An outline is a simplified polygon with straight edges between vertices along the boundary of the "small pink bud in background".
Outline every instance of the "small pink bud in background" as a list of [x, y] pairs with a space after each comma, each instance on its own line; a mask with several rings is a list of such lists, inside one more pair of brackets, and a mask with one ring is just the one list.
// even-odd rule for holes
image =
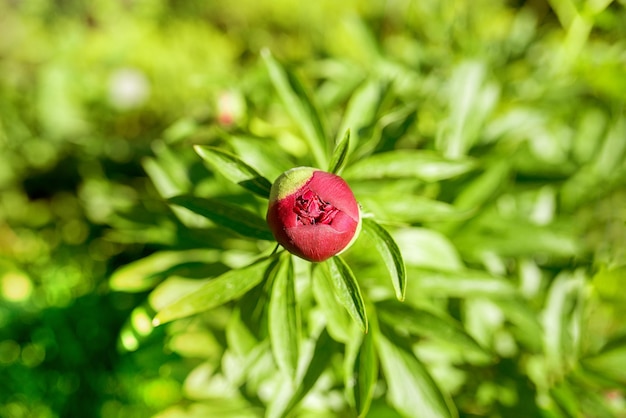
[[337, 175], [308, 167], [298, 167], [281, 174], [272, 185], [267, 216], [267, 222], [277, 242], [290, 252], [304, 259], [315, 262], [323, 261], [345, 250], [356, 238], [360, 229], [360, 214], [359, 207], [351, 190], [345, 181]]

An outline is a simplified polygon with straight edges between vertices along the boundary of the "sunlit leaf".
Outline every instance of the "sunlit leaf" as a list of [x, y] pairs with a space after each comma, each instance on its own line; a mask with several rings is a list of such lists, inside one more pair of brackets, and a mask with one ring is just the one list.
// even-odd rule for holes
[[475, 167], [475, 163], [470, 159], [448, 160], [433, 152], [420, 150], [397, 150], [373, 155], [356, 162], [345, 169], [343, 175], [348, 179], [404, 178], [409, 177], [428, 182], [433, 182], [455, 177], [470, 171]]
[[272, 82], [286, 110], [300, 129], [306, 140], [318, 166], [323, 167], [327, 166], [327, 156], [326, 154], [328, 146], [326, 136], [319, 116], [307, 93], [296, 77], [291, 74], [274, 58], [269, 50], [266, 49], [262, 51], [262, 56]]
[[176, 268], [188, 263], [212, 263], [218, 260], [219, 253], [213, 250], [188, 250], [186, 251], [164, 251], [155, 253], [141, 259], [125, 265], [114, 271], [109, 280], [109, 284], [112, 290], [130, 292], [141, 292], [152, 288], [161, 281], [167, 275], [173, 273]]
[[326, 316], [327, 330], [334, 340], [346, 343], [351, 337], [350, 331], [352, 323], [350, 317], [347, 312], [339, 302], [335, 294], [334, 286], [333, 286], [328, 269], [319, 264], [315, 266], [313, 273], [312, 288], [314, 297], [317, 302]]
[[410, 334], [424, 337], [438, 341], [452, 346], [463, 352], [480, 355], [484, 357], [487, 353], [462, 327], [460, 323], [449, 317], [405, 304], [401, 304], [394, 301], [384, 301], [377, 304], [377, 311], [381, 320], [392, 326]]
[[368, 196], [363, 196], [359, 195], [359, 202], [368, 210], [374, 213], [377, 219], [381, 219], [390, 222], [405, 222], [409, 223], [451, 221], [467, 219], [473, 212], [466, 210], [460, 210], [454, 206], [448, 203], [420, 196], [409, 194], [404, 194], [401, 199], [385, 193], [381, 190], [382, 193]]
[[404, 300], [406, 289], [406, 271], [402, 255], [396, 243], [389, 233], [375, 221], [366, 218], [362, 220], [363, 224], [363, 230], [374, 243], [388, 270], [398, 300]]
[[394, 240], [400, 249], [405, 265], [416, 267], [446, 271], [458, 271], [463, 269], [464, 265], [458, 252], [446, 236], [432, 229], [415, 227], [397, 229], [394, 234]]
[[342, 170], [344, 165], [346, 161], [346, 157], [349, 151], [350, 147], [350, 130], [348, 129], [345, 134], [342, 140], [337, 144], [336, 148], [333, 153], [332, 159], [330, 163], [328, 171], [332, 173], [338, 174]]
[[336, 297], [363, 331], [367, 333], [368, 325], [366, 312], [362, 295], [357, 281], [348, 265], [338, 256], [330, 258], [326, 263], [327, 264], [331, 280], [334, 287]]
[[410, 267], [409, 270], [412, 284], [411, 288], [420, 294], [436, 294], [459, 298], [482, 296], [496, 296], [501, 297], [515, 295], [517, 290], [512, 283], [501, 277], [494, 276], [484, 271], [478, 270], [465, 269], [460, 271], [452, 272], [435, 271]]
[[576, 334], [580, 332], [576, 318], [572, 313], [584, 283], [584, 277], [581, 272], [572, 273], [563, 272], [556, 277], [550, 287], [542, 317], [542, 323], [544, 330], [544, 349], [549, 370], [557, 376], [562, 375], [567, 371], [568, 365], [577, 357], [579, 338]]
[[338, 343], [333, 340], [325, 330], [323, 330], [315, 343], [314, 349], [302, 378], [298, 383], [293, 392], [290, 396], [284, 396], [284, 393], [279, 393], [273, 399], [268, 408], [265, 416], [269, 418], [280, 418], [284, 417], [296, 406], [297, 406], [313, 387], [327, 367], [331, 359], [340, 347]]
[[383, 92], [383, 83], [376, 79], [367, 80], [354, 92], [346, 106], [346, 110], [341, 124], [339, 128], [339, 134], [351, 129], [354, 140], [352, 142], [353, 147], [359, 146], [365, 138], [359, 138], [359, 132], [376, 124], [376, 116], [382, 100]]
[[215, 147], [196, 145], [194, 149], [213, 169], [219, 172], [231, 181], [264, 198], [269, 198], [271, 183], [254, 169], [237, 157], [237, 156]]
[[246, 237], [264, 240], [274, 240], [273, 236], [264, 220], [255, 214], [240, 207], [230, 204], [225, 203], [221, 200], [213, 198], [204, 198], [188, 195], [181, 195], [169, 199], [168, 201], [175, 205], [181, 206], [209, 219], [217, 224], [232, 230]]
[[185, 296], [158, 312], [154, 320], [155, 325], [160, 324], [206, 311], [230, 301], [238, 298], [258, 284], [265, 278], [269, 266], [275, 261], [275, 257], [266, 257], [255, 262], [243, 268], [230, 270], [216, 278], [212, 279], [199, 289]]
[[351, 337], [346, 344], [346, 351], [344, 363], [344, 377], [346, 390], [349, 391], [350, 399], [353, 403], [359, 417], [365, 417], [370, 406], [374, 392], [376, 382], [378, 378], [378, 360], [375, 352], [374, 339], [378, 331], [374, 329], [366, 334], [361, 333], [357, 334], [353, 332]]
[[377, 347], [382, 369], [388, 384], [388, 400], [404, 417], [427, 418], [452, 418], [457, 416], [456, 410], [447, 403], [443, 395], [424, 366], [407, 347], [398, 345], [399, 341], [395, 337], [393, 342], [381, 335], [376, 338]]
[[285, 252], [271, 275], [273, 280], [268, 311], [269, 319], [268, 328], [272, 351], [279, 369], [289, 376], [294, 377], [298, 365], [300, 329], [294, 287], [294, 275], [293, 264], [289, 253]]

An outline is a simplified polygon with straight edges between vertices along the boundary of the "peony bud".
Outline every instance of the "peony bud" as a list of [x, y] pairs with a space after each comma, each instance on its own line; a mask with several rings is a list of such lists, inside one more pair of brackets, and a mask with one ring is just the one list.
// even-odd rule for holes
[[304, 259], [315, 262], [323, 261], [345, 250], [356, 238], [360, 229], [360, 214], [359, 207], [352, 192], [346, 182], [337, 175], [308, 167], [297, 167], [286, 172], [279, 176], [272, 186], [267, 216], [267, 221], [276, 240], [290, 252]]

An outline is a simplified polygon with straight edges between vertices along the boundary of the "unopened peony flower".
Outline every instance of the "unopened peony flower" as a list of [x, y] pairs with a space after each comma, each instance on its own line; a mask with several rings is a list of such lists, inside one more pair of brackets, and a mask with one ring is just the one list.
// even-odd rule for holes
[[274, 236], [279, 243], [290, 252], [304, 259], [315, 262], [323, 261], [345, 250], [357, 238], [360, 227], [360, 214], [359, 207], [352, 192], [346, 182], [340, 177], [334, 174], [308, 167], [297, 167], [286, 172], [279, 176], [272, 186], [267, 216], [267, 221]]

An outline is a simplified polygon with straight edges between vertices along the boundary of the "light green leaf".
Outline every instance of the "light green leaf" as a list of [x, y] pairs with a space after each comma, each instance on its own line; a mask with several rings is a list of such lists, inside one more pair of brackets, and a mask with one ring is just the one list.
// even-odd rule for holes
[[296, 372], [299, 355], [299, 339], [300, 329], [294, 287], [294, 273], [292, 260], [289, 253], [285, 252], [272, 273], [273, 281], [268, 311], [268, 328], [272, 351], [276, 362], [280, 370], [293, 378]]
[[426, 294], [434, 294], [461, 298], [482, 296], [501, 297], [506, 297], [516, 295], [517, 293], [515, 286], [509, 281], [503, 278], [495, 276], [480, 270], [465, 269], [461, 271], [453, 272], [434, 271], [410, 267], [409, 270], [413, 286], [411, 288], [417, 292], [416, 297]]
[[332, 283], [334, 286], [336, 296], [339, 301], [357, 323], [363, 332], [367, 332], [368, 328], [367, 317], [363, 300], [359, 286], [357, 281], [348, 265], [338, 256], [334, 256], [325, 263], [328, 267]]
[[376, 382], [378, 378], [378, 364], [374, 344], [374, 337], [378, 333], [374, 331], [366, 334], [358, 333], [353, 333], [346, 345], [346, 351], [344, 365], [344, 377], [346, 390], [349, 391], [349, 398], [356, 410], [359, 417], [364, 417], [368, 412], [372, 399]]
[[398, 229], [394, 234], [394, 240], [400, 249], [405, 265], [409, 266], [446, 271], [458, 271], [464, 268], [463, 263], [456, 249], [446, 236], [432, 229], [424, 228], [413, 227]]
[[626, 369], [624, 366], [626, 363], [626, 339], [622, 336], [611, 341], [597, 354], [584, 358], [581, 362], [584, 368], [606, 379], [611, 379], [626, 388]]
[[320, 167], [327, 167], [327, 153], [328, 146], [325, 132], [318, 114], [308, 95], [303, 87], [296, 77], [291, 74], [274, 58], [269, 50], [266, 49], [262, 51], [262, 55], [271, 80], [286, 110], [292, 119], [298, 126], [308, 144], [315, 159], [316, 164]]
[[344, 177], [352, 180], [384, 178], [403, 178], [407, 177], [414, 178], [427, 182], [434, 182], [455, 177], [470, 171], [475, 167], [474, 161], [469, 159], [448, 160], [433, 152], [421, 150], [396, 150], [372, 155], [356, 162], [344, 170]]
[[345, 343], [351, 338], [350, 330], [352, 325], [351, 320], [347, 312], [338, 302], [329, 273], [328, 269], [319, 264], [315, 264], [313, 272], [312, 288], [315, 299], [324, 313], [326, 318], [326, 326], [330, 335], [334, 340]]
[[222, 200], [209, 198], [201, 198], [189, 195], [182, 195], [167, 199], [170, 203], [181, 206], [207, 218], [219, 225], [226, 227], [246, 237], [272, 241], [274, 238], [265, 221], [254, 213], [237, 206], [225, 203]]
[[382, 369], [388, 384], [388, 401], [400, 412], [406, 417], [425, 418], [450, 418], [458, 416], [456, 411], [450, 406], [426, 369], [423, 365], [408, 348], [397, 345], [398, 339], [394, 337], [393, 342], [380, 334], [376, 340]]
[[585, 284], [584, 272], [578, 271], [574, 273], [563, 270], [554, 280], [550, 287], [542, 316], [542, 323], [544, 331], [544, 349], [546, 361], [549, 366], [549, 371], [556, 376], [563, 376], [567, 371], [572, 363], [576, 361], [579, 348], [580, 336], [580, 324], [573, 312]]
[[385, 264], [390, 275], [395, 292], [398, 300], [404, 300], [406, 289], [406, 272], [404, 262], [402, 256], [398, 247], [394, 240], [388, 232], [374, 221], [366, 218], [362, 220], [364, 231], [367, 235], [374, 243]]
[[267, 199], [270, 193], [271, 185], [270, 181], [258, 173], [255, 169], [251, 167], [236, 156], [232, 154], [214, 147], [195, 145], [194, 150], [215, 170], [231, 181], [260, 196]]
[[405, 304], [401, 304], [395, 301], [390, 300], [381, 302], [376, 305], [380, 320], [394, 327], [410, 334], [424, 337], [438, 341], [453, 346], [459, 350], [464, 352], [476, 354], [485, 357], [487, 353], [463, 328], [460, 323], [450, 317], [439, 314]]
[[486, 171], [470, 183], [466, 185], [455, 199], [453, 204], [460, 209], [473, 209], [482, 205], [492, 199], [494, 195], [509, 179], [509, 175], [511, 168], [511, 162], [505, 159], [496, 162], [485, 170]]
[[155, 253], [141, 259], [128, 264], [114, 271], [109, 280], [110, 288], [115, 291], [134, 292], [142, 292], [152, 288], [157, 284], [176, 267], [188, 263], [215, 263], [219, 258], [219, 252], [212, 250], [188, 250], [186, 251], [164, 251]]
[[266, 415], [269, 418], [281, 418], [286, 416], [309, 392], [318, 380], [321, 375], [326, 369], [332, 357], [339, 350], [339, 344], [331, 339], [325, 328], [321, 333], [317, 340], [311, 357], [302, 379], [296, 387], [293, 393], [288, 397], [282, 396], [283, 393], [278, 394], [268, 408]]
[[153, 322], [156, 325], [203, 312], [238, 298], [260, 283], [266, 276], [268, 269], [277, 258], [273, 256], [261, 259], [243, 268], [231, 270], [211, 280], [197, 290], [183, 297], [172, 304], [167, 306], [157, 313]]
[[350, 131], [351, 130], [347, 129], [343, 138], [337, 145], [335, 150], [334, 150], [331, 162], [329, 166], [329, 172], [338, 174], [342, 169], [346, 161], [346, 157], [349, 151], [350, 145]]
[[376, 214], [377, 219], [383, 219], [390, 222], [405, 222], [409, 223], [451, 221], [467, 219], [473, 212], [466, 210], [461, 210], [448, 203], [412, 194], [404, 194], [400, 200], [397, 196], [391, 196], [382, 190], [380, 194], [366, 195], [359, 195], [359, 202], [368, 210]]

